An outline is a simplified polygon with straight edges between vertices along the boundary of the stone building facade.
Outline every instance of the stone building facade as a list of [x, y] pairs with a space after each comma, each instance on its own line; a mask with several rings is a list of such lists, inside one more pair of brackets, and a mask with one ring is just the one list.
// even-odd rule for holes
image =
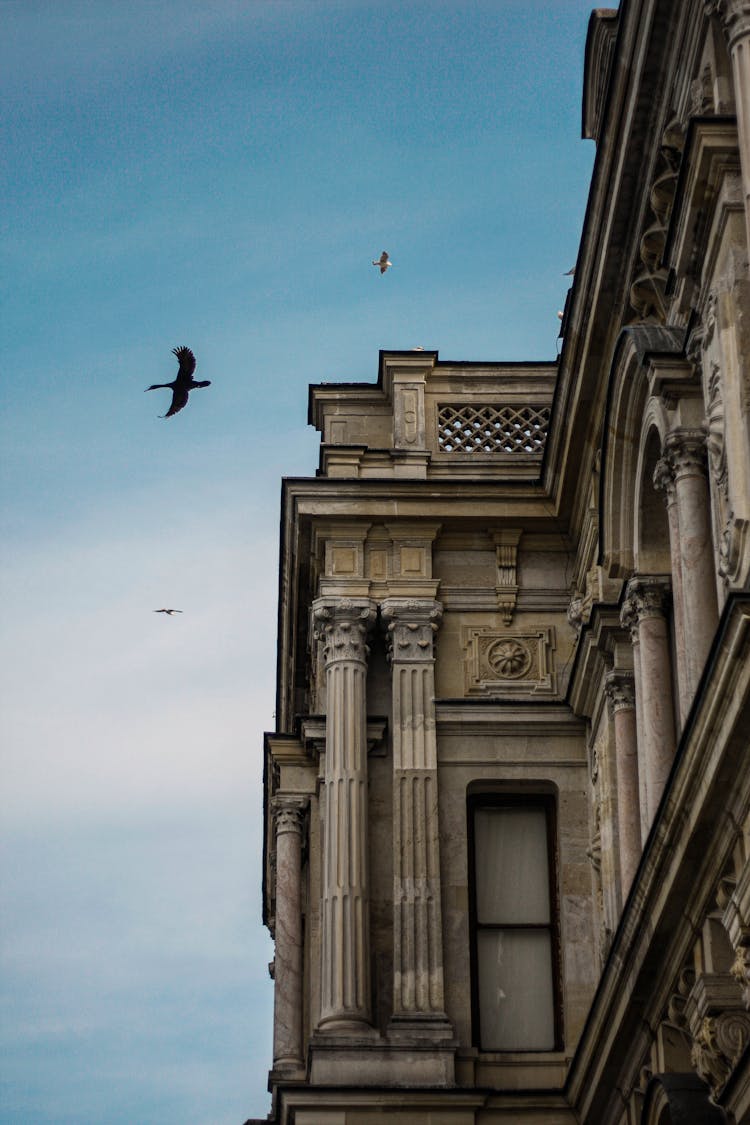
[[381, 353], [376, 383], [323, 384], [310, 389], [310, 422], [322, 433], [318, 476], [284, 481], [282, 496], [277, 731], [265, 737], [264, 915], [276, 942], [271, 1120], [283, 1125], [574, 1125], [750, 1125], [750, 66], [750, 0], [624, 0], [619, 8], [593, 11], [586, 45], [583, 132], [598, 148], [579, 255], [561, 329], [562, 353], [554, 363], [450, 363], [427, 351]]

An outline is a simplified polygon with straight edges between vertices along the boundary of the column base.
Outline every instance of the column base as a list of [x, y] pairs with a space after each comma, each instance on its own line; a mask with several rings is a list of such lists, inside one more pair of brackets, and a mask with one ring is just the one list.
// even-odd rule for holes
[[428, 1040], [432, 1042], [444, 1042], [453, 1040], [453, 1029], [445, 1013], [441, 1012], [422, 1013], [417, 1011], [407, 1013], [394, 1013], [389, 1022], [387, 1029], [388, 1040], [392, 1042], [408, 1042], [416, 1040], [421, 1041]]
[[455, 1083], [455, 1041], [436, 1043], [434, 1039], [413, 1040], [409, 1042], [386, 1043], [374, 1032], [375, 1038], [358, 1039], [354, 1037], [328, 1036], [316, 1034], [310, 1045], [310, 1081], [312, 1085], [342, 1086], [427, 1087], [452, 1087]]

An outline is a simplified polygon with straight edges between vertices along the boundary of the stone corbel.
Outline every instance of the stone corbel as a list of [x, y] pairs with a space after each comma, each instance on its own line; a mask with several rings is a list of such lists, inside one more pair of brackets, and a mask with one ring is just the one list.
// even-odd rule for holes
[[496, 592], [498, 610], [505, 625], [510, 625], [516, 607], [518, 591], [517, 572], [517, 549], [523, 532], [519, 529], [503, 529], [492, 534], [496, 550], [497, 575]]

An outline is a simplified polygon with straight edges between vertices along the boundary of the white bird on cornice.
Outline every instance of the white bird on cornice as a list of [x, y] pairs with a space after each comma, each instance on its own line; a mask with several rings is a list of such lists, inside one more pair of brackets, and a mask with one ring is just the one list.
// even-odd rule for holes
[[379, 260], [373, 260], [372, 264], [379, 267], [381, 275], [385, 273], [388, 268], [392, 266], [392, 263], [389, 259], [388, 252], [384, 250], [381, 254]]

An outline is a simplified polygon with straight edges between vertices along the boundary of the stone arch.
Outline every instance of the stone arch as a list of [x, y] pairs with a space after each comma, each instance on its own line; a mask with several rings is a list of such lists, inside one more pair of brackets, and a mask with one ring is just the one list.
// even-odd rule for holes
[[[615, 346], [609, 375], [602, 444], [599, 508], [600, 543], [599, 562], [611, 578], [628, 578], [634, 573], [636, 562], [636, 510], [633, 498], [641, 495], [638, 487], [646, 485], [644, 473], [648, 470], [641, 454], [654, 428], [663, 439], [665, 420], [658, 413], [654, 399], [650, 399], [648, 381], [644, 361], [649, 352], [682, 354], [684, 331], [650, 323], [623, 328]], [[653, 447], [647, 447], [647, 455], [651, 457]]]
[[641, 1125], [727, 1125], [728, 1119], [722, 1109], [710, 1101], [710, 1091], [703, 1081], [693, 1072], [685, 1074], [662, 1074], [653, 1076], [647, 1088], [641, 1118]]

